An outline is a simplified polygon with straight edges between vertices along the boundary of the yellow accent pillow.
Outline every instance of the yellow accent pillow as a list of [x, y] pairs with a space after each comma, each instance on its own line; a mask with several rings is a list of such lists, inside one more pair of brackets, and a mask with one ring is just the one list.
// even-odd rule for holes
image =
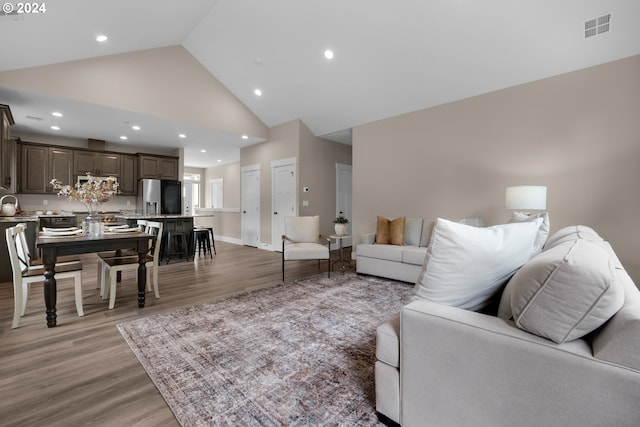
[[406, 217], [399, 217], [392, 220], [378, 215], [377, 221], [376, 244], [380, 244], [405, 245], [405, 227]]

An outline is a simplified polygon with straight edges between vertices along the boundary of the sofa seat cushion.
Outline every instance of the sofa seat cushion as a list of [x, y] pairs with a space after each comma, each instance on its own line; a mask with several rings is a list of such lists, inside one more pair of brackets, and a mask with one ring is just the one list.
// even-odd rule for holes
[[524, 265], [514, 276], [508, 284], [512, 314], [517, 327], [559, 343], [573, 340], [584, 336], [602, 325], [620, 309], [624, 301], [624, 289], [617, 279], [614, 262], [609, 252], [601, 246], [592, 242], [581, 239], [562, 243], [544, 251]]
[[424, 262], [427, 252], [427, 247], [405, 246], [402, 252], [402, 262], [404, 263], [422, 266]]
[[399, 262], [402, 262], [402, 257], [404, 246], [376, 244], [360, 244], [357, 249], [357, 257], [362, 257], [360, 256]]
[[376, 343], [376, 359], [394, 367], [399, 368], [400, 362], [400, 316], [399, 314], [389, 321], [381, 325], [377, 328]]

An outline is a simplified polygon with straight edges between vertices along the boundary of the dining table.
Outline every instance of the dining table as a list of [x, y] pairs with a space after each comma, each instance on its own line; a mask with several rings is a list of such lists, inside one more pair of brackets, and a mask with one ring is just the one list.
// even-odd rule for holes
[[55, 277], [55, 264], [58, 256], [101, 252], [106, 251], [119, 251], [128, 249], [135, 250], [138, 255], [137, 283], [138, 287], [137, 300], [140, 308], [145, 306], [146, 271], [146, 256], [149, 249], [149, 240], [155, 237], [142, 231], [131, 231], [129, 232], [106, 232], [102, 234], [94, 235], [81, 234], [65, 236], [61, 235], [49, 235], [41, 231], [36, 240], [36, 245], [41, 251], [42, 261], [44, 268], [44, 294], [46, 309], [47, 327], [55, 327], [57, 322], [56, 306], [57, 294], [57, 285]]

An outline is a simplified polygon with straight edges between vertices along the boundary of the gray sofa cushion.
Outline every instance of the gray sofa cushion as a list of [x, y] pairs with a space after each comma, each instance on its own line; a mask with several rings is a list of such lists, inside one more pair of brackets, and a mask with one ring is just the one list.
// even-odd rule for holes
[[581, 225], [575, 226], [568, 226], [559, 230], [549, 237], [544, 247], [544, 250], [549, 249], [559, 244], [569, 241], [573, 241], [577, 239], [585, 240], [595, 242], [600, 242], [604, 240], [592, 228]]
[[510, 290], [511, 309], [515, 323], [520, 328], [558, 343], [569, 341], [579, 338], [601, 326], [622, 307], [624, 300], [624, 289], [616, 280], [614, 262], [609, 252], [597, 244], [584, 240], [575, 240], [558, 244], [535, 257], [527, 263], [516, 273], [507, 286]]
[[403, 249], [402, 255], [402, 262], [407, 264], [411, 264], [421, 266], [423, 265], [427, 252], [427, 248], [423, 247], [418, 247], [408, 246]]
[[377, 360], [381, 361], [391, 366], [398, 368], [400, 365], [400, 338], [400, 316], [399, 314], [389, 321], [381, 325], [377, 328], [376, 343], [376, 356]]
[[367, 257], [398, 262], [402, 262], [402, 257], [404, 246], [377, 244], [362, 244], [358, 246], [357, 253], [357, 257]]
[[405, 245], [413, 246], [417, 246], [420, 244], [421, 232], [422, 232], [423, 220], [422, 218], [406, 218], [405, 223], [405, 233], [404, 237], [405, 241]]
[[623, 307], [606, 323], [602, 329], [594, 338], [592, 344], [594, 357], [636, 369], [640, 372], [640, 293], [627, 272], [621, 269], [616, 269], [617, 276], [625, 291], [625, 301]]

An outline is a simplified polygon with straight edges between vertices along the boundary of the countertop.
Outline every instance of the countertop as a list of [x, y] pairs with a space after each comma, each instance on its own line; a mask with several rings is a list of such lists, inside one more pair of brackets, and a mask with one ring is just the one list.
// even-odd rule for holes
[[186, 215], [172, 214], [148, 215], [140, 214], [120, 215], [116, 215], [116, 218], [128, 220], [133, 219], [152, 219], [156, 218], [161, 219], [186, 219], [200, 217], [212, 217], [215, 215], [211, 213], [205, 214]]

